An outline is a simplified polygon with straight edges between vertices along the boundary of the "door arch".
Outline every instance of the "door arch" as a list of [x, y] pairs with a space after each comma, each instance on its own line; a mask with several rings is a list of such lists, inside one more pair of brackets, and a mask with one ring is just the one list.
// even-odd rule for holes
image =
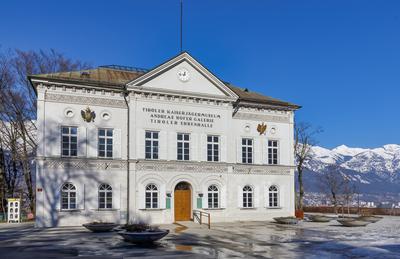
[[191, 220], [192, 204], [192, 189], [190, 184], [186, 182], [180, 182], [175, 186], [174, 193], [174, 211], [175, 221], [187, 221]]

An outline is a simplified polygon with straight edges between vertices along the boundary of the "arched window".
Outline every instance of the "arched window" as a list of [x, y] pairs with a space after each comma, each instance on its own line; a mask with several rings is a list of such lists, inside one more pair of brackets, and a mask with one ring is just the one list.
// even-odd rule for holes
[[146, 186], [145, 195], [145, 204], [146, 208], [158, 208], [158, 190], [157, 186], [153, 184], [150, 184]]
[[279, 207], [279, 194], [277, 186], [273, 185], [269, 187], [269, 192], [268, 190], [269, 201], [268, 206], [271, 207]]
[[210, 185], [208, 188], [208, 208], [219, 208], [219, 191], [217, 186], [215, 185]]
[[253, 190], [250, 186], [246, 185], [243, 189], [243, 208], [252, 208], [253, 206]]
[[99, 209], [112, 209], [112, 188], [110, 185], [106, 184], [102, 184], [99, 186], [98, 195], [98, 205]]
[[76, 187], [71, 183], [66, 183], [62, 186], [61, 191], [61, 209], [64, 210], [69, 210], [76, 209]]

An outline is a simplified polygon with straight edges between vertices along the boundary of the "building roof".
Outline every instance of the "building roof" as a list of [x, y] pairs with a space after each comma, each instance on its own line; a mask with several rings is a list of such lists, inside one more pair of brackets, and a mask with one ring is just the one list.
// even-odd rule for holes
[[[141, 76], [149, 70], [121, 66], [111, 65], [109, 66], [101, 66], [91, 69], [75, 71], [33, 75], [29, 76], [29, 80], [33, 79], [37, 79], [62, 82], [75, 83], [83, 83], [91, 85], [99, 85], [108, 88], [116, 88], [123, 89], [127, 83]], [[267, 96], [256, 92], [251, 91], [246, 88], [241, 88], [234, 86], [229, 83], [225, 83], [229, 88], [239, 96], [239, 100], [248, 103], [281, 106], [293, 109], [300, 109], [298, 105]]]

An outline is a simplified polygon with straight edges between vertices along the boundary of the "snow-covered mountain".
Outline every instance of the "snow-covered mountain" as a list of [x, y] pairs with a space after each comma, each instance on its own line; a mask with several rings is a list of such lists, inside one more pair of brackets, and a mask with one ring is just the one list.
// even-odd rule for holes
[[330, 150], [322, 147], [316, 146], [312, 147], [313, 158], [306, 163], [306, 170], [311, 173], [304, 179], [312, 189], [314, 187], [318, 174], [328, 166], [332, 164], [338, 165], [342, 169], [341, 171], [350, 177], [360, 188], [364, 192], [400, 192], [400, 145], [394, 144], [389, 144], [382, 147], [370, 149], [358, 148], [353, 148], [342, 145]]

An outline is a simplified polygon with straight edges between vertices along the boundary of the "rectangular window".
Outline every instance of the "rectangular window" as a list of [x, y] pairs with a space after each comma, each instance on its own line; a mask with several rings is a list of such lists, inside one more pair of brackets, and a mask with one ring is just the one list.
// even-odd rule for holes
[[207, 138], [207, 161], [219, 162], [219, 136], [208, 135]]
[[249, 138], [242, 138], [242, 163], [253, 163], [253, 140]]
[[113, 156], [113, 129], [98, 129], [98, 157], [107, 158], [112, 158]]
[[145, 134], [145, 158], [148, 159], [158, 159], [159, 143], [159, 132], [153, 131], [146, 131]]
[[178, 133], [177, 136], [177, 160], [185, 160], [185, 161], [189, 160], [190, 148], [190, 134], [184, 133]]
[[77, 127], [75, 127], [63, 126], [61, 131], [62, 135], [62, 156], [69, 156], [76, 157], [77, 155]]
[[278, 163], [278, 141], [274, 140], [269, 140], [268, 143], [268, 164], [273, 165], [277, 165]]

